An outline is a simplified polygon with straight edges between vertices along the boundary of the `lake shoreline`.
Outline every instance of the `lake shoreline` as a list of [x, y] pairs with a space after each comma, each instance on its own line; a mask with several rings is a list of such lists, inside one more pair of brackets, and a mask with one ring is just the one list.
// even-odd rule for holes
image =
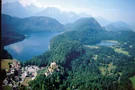
[[40, 33], [34, 33], [26, 35], [24, 36], [28, 36], [26, 38], [21, 41], [15, 43], [9, 44], [11, 45], [4, 46], [4, 49], [8, 51], [12, 56], [14, 58], [20, 61], [26, 61], [30, 59], [35, 56], [37, 56], [47, 51], [48, 50], [49, 50], [48, 46], [51, 39], [55, 36], [60, 34], [62, 32], [43, 32], [45, 33], [41, 32], [42, 33], [38, 32]]

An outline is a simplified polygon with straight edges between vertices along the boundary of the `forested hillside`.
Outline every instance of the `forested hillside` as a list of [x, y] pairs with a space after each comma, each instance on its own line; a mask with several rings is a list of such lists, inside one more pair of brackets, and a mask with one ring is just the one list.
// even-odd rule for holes
[[[50, 42], [50, 50], [41, 55], [32, 58], [32, 59], [25, 62], [25, 65], [37, 65], [40, 67], [47, 67], [43, 70], [41, 70], [35, 80], [34, 80], [29, 83], [29, 87], [35, 90], [39, 89], [40, 90], [76, 90], [74, 89], [81, 90], [133, 90], [133, 86], [129, 78], [135, 75], [135, 42], [135, 33], [131, 31], [122, 31], [116, 32], [106, 31], [96, 24], [98, 23], [93, 23], [93, 21], [89, 19], [87, 21], [92, 23], [86, 23], [82, 27], [70, 28], [70, 31], [64, 33], [53, 38]], [[45, 71], [49, 65], [52, 61], [57, 63], [59, 67], [57, 67], [61, 70], [57, 72], [53, 72], [50, 76], [45, 76]], [[117, 45], [111, 46], [97, 46], [96, 44], [101, 42], [103, 40], [109, 40], [116, 41], [120, 44]], [[92, 28], [89, 26], [93, 24]]]
[[10, 31], [13, 31], [25, 34], [27, 33], [40, 32], [48, 31], [50, 32], [57, 31], [55, 32], [59, 31], [62, 31], [64, 27], [62, 24], [61, 24], [56, 20], [48, 17], [40, 16], [36, 16], [24, 18], [20, 18], [12, 17], [8, 15], [2, 14], [2, 31], [4, 31], [6, 29], [10, 29]]

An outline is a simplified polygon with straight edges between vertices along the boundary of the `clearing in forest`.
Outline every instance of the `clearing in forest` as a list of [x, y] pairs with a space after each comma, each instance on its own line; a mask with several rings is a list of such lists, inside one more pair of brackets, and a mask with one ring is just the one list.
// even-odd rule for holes
[[93, 49], [98, 49], [99, 47], [95, 45], [83, 45], [86, 47]]
[[1, 64], [1, 69], [9, 69], [9, 63], [13, 63], [13, 60], [11, 59], [2, 59]]
[[132, 83], [133, 88], [135, 89], [135, 76], [131, 77], [130, 79]]
[[107, 67], [100, 66], [99, 68], [102, 74], [103, 75], [107, 75], [105, 74], [109, 75], [112, 75], [112, 73], [113, 75], [112, 70], [115, 70], [116, 66], [113, 65], [113, 63], [111, 63], [107, 65]]
[[31, 81], [33, 79], [29, 77], [26, 77], [22, 83], [22, 85], [27, 86], [28, 86], [29, 81]]
[[119, 53], [124, 54], [128, 56], [130, 56], [128, 51], [121, 50], [123, 49], [121, 48], [114, 48], [114, 51]]

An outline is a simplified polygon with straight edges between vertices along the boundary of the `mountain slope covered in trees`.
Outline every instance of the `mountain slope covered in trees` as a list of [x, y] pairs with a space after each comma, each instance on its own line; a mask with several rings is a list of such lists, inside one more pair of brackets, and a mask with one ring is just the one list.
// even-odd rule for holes
[[[75, 90], [73, 89], [83, 90], [133, 90], [132, 84], [129, 78], [135, 75], [135, 44], [132, 42], [135, 42], [135, 33], [131, 31], [122, 31], [116, 32], [106, 31], [100, 27], [98, 28], [97, 29], [98, 24], [94, 24], [96, 26], [91, 28], [90, 25], [93, 25], [94, 23], [90, 24], [88, 23], [84, 23], [86, 24], [81, 27], [71, 28], [71, 30], [55, 37], [50, 41], [50, 50], [41, 55], [32, 58], [32, 59], [25, 62], [25, 65], [38, 65], [39, 67], [43, 67], [43, 66], [47, 67], [52, 61], [57, 63], [59, 67], [60, 71], [52, 73], [52, 75], [46, 77], [43, 69], [36, 78], [36, 79], [30, 82], [29, 85], [33, 90], [40, 89], [40, 90], [44, 89], [49, 90]], [[115, 40], [119, 42], [119, 45], [107, 47], [108, 46], [96, 46], [96, 42], [97, 44], [103, 40]], [[127, 51], [129, 55], [127, 55], [118, 51], [119, 49], [125, 51]], [[88, 19], [89, 22], [93, 22], [93, 20]], [[92, 48], [94, 44], [96, 48]]]
[[49, 32], [54, 31], [58, 32], [56, 31], [62, 31], [64, 26], [57, 21], [57, 20], [47, 17], [39, 16], [40, 17], [36, 16], [24, 18], [19, 18], [13, 17], [3, 14], [2, 15], [2, 32], [5, 28], [6, 29], [17, 32], [25, 34], [27, 33], [38, 32], [47, 31]]

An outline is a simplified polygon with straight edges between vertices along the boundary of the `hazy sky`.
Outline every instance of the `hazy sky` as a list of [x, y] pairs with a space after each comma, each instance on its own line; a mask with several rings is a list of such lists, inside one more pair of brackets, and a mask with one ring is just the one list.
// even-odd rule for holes
[[43, 7], [54, 6], [60, 8], [61, 10], [72, 11], [76, 12], [77, 13], [84, 12], [92, 15], [93, 16], [101, 16], [109, 20], [113, 21], [118, 20], [128, 22], [135, 22], [135, 0], [2, 0], [3, 2], [1, 3], [10, 2], [17, 1], [21, 2], [24, 6], [32, 3], [33, 4], [38, 5], [36, 6]]

